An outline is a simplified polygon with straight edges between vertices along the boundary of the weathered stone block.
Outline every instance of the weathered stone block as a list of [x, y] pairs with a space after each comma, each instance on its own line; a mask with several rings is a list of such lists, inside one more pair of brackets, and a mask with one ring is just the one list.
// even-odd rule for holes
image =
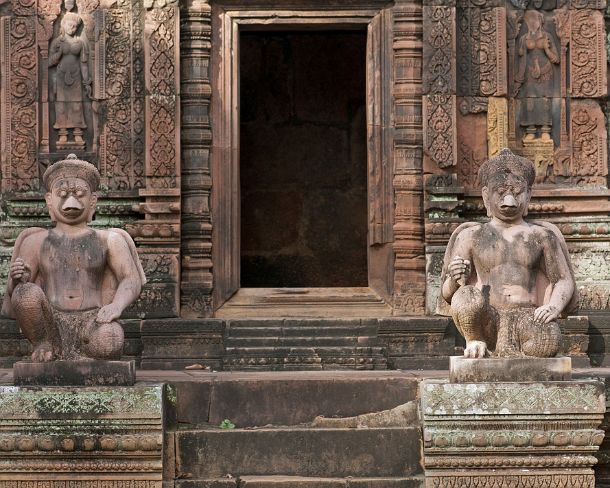
[[553, 358], [496, 358], [474, 359], [457, 356], [452, 356], [450, 360], [450, 383], [478, 383], [516, 381], [558, 381], [571, 379], [571, 358], [567, 357]]
[[48, 386], [130, 386], [135, 383], [135, 361], [105, 361], [97, 360], [67, 361], [60, 360], [45, 363], [26, 361], [19, 361], [13, 365], [14, 385], [23, 386], [29, 385]]
[[421, 442], [419, 428], [324, 429], [303, 428], [285, 429], [237, 429], [231, 430], [213, 429], [176, 431], [176, 456], [177, 476], [182, 477], [186, 475], [196, 478], [219, 478], [231, 474], [236, 477], [243, 475], [274, 475], [342, 477], [350, 476], [357, 477], [397, 477], [415, 474], [420, 471], [420, 450], [414, 447]]

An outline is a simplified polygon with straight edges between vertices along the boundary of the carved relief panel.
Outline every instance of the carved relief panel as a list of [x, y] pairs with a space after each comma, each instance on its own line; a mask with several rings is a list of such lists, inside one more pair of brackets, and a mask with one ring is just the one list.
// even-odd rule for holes
[[7, 218], [0, 225], [0, 256], [6, 255], [20, 230], [33, 225], [48, 225], [49, 221], [45, 211], [40, 176], [47, 166], [71, 153], [92, 161], [99, 168], [102, 178], [99, 210], [93, 225], [125, 227], [135, 239], [148, 263], [168, 262], [172, 265], [154, 268], [155, 275], [131, 315], [175, 316], [178, 312], [179, 269], [177, 265], [180, 233], [179, 27], [180, 11], [176, 1], [110, 0], [13, 0], [0, 3], [0, 125], [2, 206]]

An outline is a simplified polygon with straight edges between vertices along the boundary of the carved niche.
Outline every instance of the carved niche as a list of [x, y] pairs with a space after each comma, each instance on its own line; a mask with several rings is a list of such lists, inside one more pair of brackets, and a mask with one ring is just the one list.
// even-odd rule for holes
[[176, 0], [12, 0], [0, 8], [0, 123], [2, 204], [8, 215], [0, 227], [0, 255], [2, 264], [20, 230], [33, 225], [46, 225], [40, 177], [46, 167], [71, 152], [94, 163], [101, 172], [102, 184], [95, 226], [123, 226], [134, 238], [152, 277], [140, 300], [129, 310], [132, 317], [176, 316], [179, 311], [180, 181], [180, 123], [179, 74], [180, 11]]

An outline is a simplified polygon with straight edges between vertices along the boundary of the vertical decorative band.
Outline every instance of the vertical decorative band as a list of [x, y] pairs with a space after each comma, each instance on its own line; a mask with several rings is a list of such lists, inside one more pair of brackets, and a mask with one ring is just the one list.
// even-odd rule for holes
[[211, 87], [209, 74], [211, 42], [211, 9], [206, 0], [192, 0], [183, 7], [181, 26], [181, 110], [182, 178], [181, 255], [181, 316], [186, 318], [208, 317], [212, 312], [212, 261], [211, 257], [212, 243], [212, 228], [210, 206], [211, 181], [210, 162], [211, 131], [210, 116]]

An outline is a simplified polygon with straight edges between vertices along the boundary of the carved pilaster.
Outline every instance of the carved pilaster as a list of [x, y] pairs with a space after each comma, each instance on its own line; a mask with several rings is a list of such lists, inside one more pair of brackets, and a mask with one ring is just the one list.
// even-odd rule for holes
[[571, 19], [570, 75], [571, 81], [571, 97], [587, 97], [591, 98], [605, 96], [607, 92], [607, 86], [606, 71], [607, 67], [605, 47], [605, 29], [603, 16], [601, 12], [592, 10], [580, 10], [572, 12]]
[[0, 20], [1, 24], [0, 31], [1, 36], [0, 55], [2, 60], [0, 81], [2, 116], [2, 149], [1, 153], [2, 171], [2, 191], [34, 191], [39, 189], [39, 174], [37, 152], [38, 129], [37, 78], [38, 62], [36, 38], [37, 22], [33, 2], [15, 3], [13, 12], [22, 15], [18, 17], [5, 17]]
[[182, 176], [182, 212], [181, 223], [182, 235], [181, 248], [182, 252], [181, 297], [181, 317], [194, 318], [208, 316], [212, 314], [212, 267], [211, 250], [212, 246], [210, 200], [211, 187], [210, 162], [211, 131], [210, 118], [210, 107], [211, 89], [209, 71], [210, 64], [211, 10], [206, 0], [192, 0], [185, 5], [182, 11], [181, 30], [181, 50]]
[[394, 105], [396, 131], [394, 143], [394, 176], [395, 208], [394, 229], [395, 273], [393, 299], [394, 312], [398, 314], [424, 314], [425, 272], [423, 211], [422, 158], [423, 154], [421, 79], [422, 73], [422, 9], [420, 1], [411, 1], [397, 4], [393, 9], [394, 25], [394, 64], [395, 68]]

